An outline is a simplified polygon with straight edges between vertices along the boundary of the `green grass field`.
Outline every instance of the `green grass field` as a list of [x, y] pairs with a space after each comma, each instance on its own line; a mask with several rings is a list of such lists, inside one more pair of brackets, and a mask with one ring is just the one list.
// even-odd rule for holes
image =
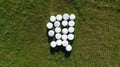
[[[0, 67], [120, 67], [120, 1], [118, 0], [0, 0]], [[64, 14], [65, 13], [73, 13], [77, 16], [76, 20], [75, 33], [75, 39], [72, 45], [73, 47], [70, 57], [65, 57], [64, 53], [60, 51], [53, 54], [50, 53], [50, 48], [46, 34], [46, 25], [49, 21], [49, 17], [52, 15], [60, 14]]]

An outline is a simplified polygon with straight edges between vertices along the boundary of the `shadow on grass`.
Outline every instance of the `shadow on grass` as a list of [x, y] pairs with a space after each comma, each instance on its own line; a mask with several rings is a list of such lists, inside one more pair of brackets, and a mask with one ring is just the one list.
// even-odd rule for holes
[[67, 52], [63, 46], [58, 46], [55, 48], [51, 48], [50, 46], [50, 52], [52, 55], [56, 53], [57, 52], [61, 52], [61, 50], [63, 54], [64, 53], [65, 58], [66, 58], [70, 57], [71, 53], [72, 52]]
[[[66, 58], [70, 57], [71, 53], [71, 52], [72, 51], [68, 52], [64, 49], [66, 48], [62, 46], [58, 46], [54, 48], [50, 47], [50, 52], [52, 55], [56, 53], [56, 52], [60, 52], [64, 53], [65, 58]], [[69, 41], [71, 45], [72, 45], [73, 41], [70, 42], [71, 41]]]

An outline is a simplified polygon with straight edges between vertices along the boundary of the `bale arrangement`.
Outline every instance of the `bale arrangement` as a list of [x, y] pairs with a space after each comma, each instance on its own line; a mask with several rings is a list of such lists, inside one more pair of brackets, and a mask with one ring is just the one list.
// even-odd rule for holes
[[47, 23], [48, 35], [48, 37], [53, 38], [55, 38], [55, 40], [50, 43], [50, 45], [53, 49], [54, 48], [58, 46], [62, 46], [66, 48], [64, 49], [69, 52], [72, 50], [72, 46], [70, 45], [70, 41], [73, 41], [74, 39], [74, 32], [75, 28], [74, 30], [75, 22], [75, 18], [77, 17], [73, 14], [70, 14], [70, 15], [66, 13], [62, 15], [60, 14], [59, 14], [55, 16], [51, 16], [50, 18], [50, 22]]

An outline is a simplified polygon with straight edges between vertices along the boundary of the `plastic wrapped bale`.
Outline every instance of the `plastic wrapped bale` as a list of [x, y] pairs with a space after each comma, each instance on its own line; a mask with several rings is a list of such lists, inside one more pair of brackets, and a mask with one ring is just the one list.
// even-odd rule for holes
[[69, 27], [68, 30], [69, 33], [74, 33], [74, 27]]
[[59, 33], [57, 34], [55, 34], [55, 38], [57, 39], [61, 39], [61, 34]]
[[49, 30], [48, 32], [48, 36], [51, 37], [53, 37], [55, 33], [53, 30]]
[[62, 15], [58, 14], [56, 17], [57, 21], [62, 21]]
[[55, 48], [56, 47], [56, 43], [57, 42], [53, 41], [50, 43], [50, 47]]
[[75, 14], [70, 14], [70, 20], [75, 20], [76, 17]]
[[55, 28], [55, 32], [58, 33], [62, 32], [61, 31], [61, 29], [62, 28], [59, 27]]
[[55, 27], [59, 27], [60, 26], [60, 22], [59, 21], [55, 21], [54, 24]]
[[66, 49], [66, 51], [70, 52], [72, 50], [72, 46], [71, 45], [67, 45], [65, 49]]
[[73, 40], [74, 38], [74, 34], [68, 34], [68, 40]]
[[63, 28], [62, 31], [63, 34], [67, 34], [68, 33], [68, 29], [67, 28]]
[[67, 40], [63, 40], [62, 43], [63, 46], [65, 47], [69, 44]]
[[63, 16], [64, 21], [65, 20], [68, 20], [69, 18], [69, 14], [65, 13]]
[[61, 46], [62, 44], [62, 40], [57, 40], [56, 42], [57, 46]]
[[50, 19], [51, 22], [55, 22], [56, 21], [56, 17], [55, 16], [51, 16]]
[[47, 24], [47, 29], [52, 29], [53, 28], [53, 24], [50, 22], [48, 23]]
[[75, 22], [73, 21], [69, 21], [68, 25], [71, 27], [72, 25], [72, 27], [75, 26]]
[[62, 26], [65, 27], [68, 25], [68, 21], [62, 21]]
[[64, 34], [63, 36], [62, 34], [62, 40], [67, 40], [68, 36]]

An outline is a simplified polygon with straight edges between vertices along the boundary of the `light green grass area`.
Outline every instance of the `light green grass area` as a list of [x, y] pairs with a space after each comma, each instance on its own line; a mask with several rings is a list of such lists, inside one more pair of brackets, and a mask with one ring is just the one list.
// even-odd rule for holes
[[[0, 0], [0, 67], [120, 67], [120, 1], [118, 0]], [[62, 52], [56, 52], [53, 56], [50, 52], [50, 48], [46, 34], [46, 25], [49, 21], [49, 17], [52, 15], [60, 14], [64, 14], [65, 13], [73, 13], [76, 15], [75, 38], [75, 39], [72, 45], [73, 46], [73, 50], [72, 51], [71, 56], [66, 58]]]

